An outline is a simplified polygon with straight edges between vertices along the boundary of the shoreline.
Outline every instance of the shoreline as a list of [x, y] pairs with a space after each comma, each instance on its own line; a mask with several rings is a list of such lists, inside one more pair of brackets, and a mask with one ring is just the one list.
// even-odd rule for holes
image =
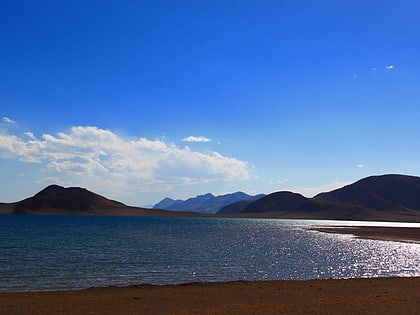
[[400, 227], [366, 226], [339, 226], [329, 227], [323, 226], [325, 227], [312, 227], [307, 229], [309, 230], [316, 231], [325, 233], [340, 234], [352, 235], [357, 238], [379, 240], [386, 241], [390, 241], [411, 243], [420, 244], [420, 228], [414, 227]]
[[83, 314], [221, 314], [305, 314], [309, 313], [324, 314], [352, 314], [367, 313], [390, 314], [417, 314], [420, 307], [420, 277], [409, 277], [405, 278], [368, 278], [346, 279], [308, 280], [252, 281], [244, 281], [205, 283], [190, 283], [175, 285], [139, 285], [124, 287], [103, 287], [72, 291], [55, 291], [8, 293], [0, 293], [0, 314]]

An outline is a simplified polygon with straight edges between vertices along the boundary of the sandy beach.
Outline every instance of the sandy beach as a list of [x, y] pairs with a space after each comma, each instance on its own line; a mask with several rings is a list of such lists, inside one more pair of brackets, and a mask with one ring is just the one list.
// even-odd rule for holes
[[247, 282], [205, 283], [194, 283], [181, 285], [161, 286], [143, 285], [118, 288], [117, 287], [95, 288], [78, 291], [16, 293], [0, 293], [0, 314], [111, 314], [420, 314], [420, 278], [376, 278], [370, 279], [291, 281]]

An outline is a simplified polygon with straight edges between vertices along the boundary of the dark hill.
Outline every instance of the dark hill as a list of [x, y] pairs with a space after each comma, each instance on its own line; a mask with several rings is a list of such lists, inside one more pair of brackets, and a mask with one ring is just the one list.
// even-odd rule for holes
[[256, 200], [243, 200], [235, 202], [234, 202], [223, 207], [216, 213], [218, 214], [235, 214], [240, 213], [249, 205], [255, 201]]
[[160, 210], [152, 210], [136, 207], [131, 207], [117, 201], [111, 200], [82, 188], [76, 187], [65, 188], [57, 185], [52, 185], [47, 187], [32, 197], [23, 200], [12, 204], [4, 204], [0, 205], [0, 213], [23, 214], [75, 214], [98, 215], [172, 215], [171, 212]]
[[[352, 184], [330, 192], [322, 193], [312, 198], [306, 198], [301, 195], [290, 192], [278, 192], [270, 194], [241, 208], [237, 216], [315, 219], [367, 220], [396, 221], [420, 222], [420, 178], [415, 176], [397, 175], [392, 175], [373, 176], [362, 179]], [[234, 214], [238, 212], [229, 212]]]
[[250, 213], [269, 212], [274, 210], [277, 211], [299, 211], [309, 200], [303, 196], [299, 194], [287, 191], [282, 191], [270, 194], [260, 199], [255, 201], [247, 206], [242, 212], [245, 213]]
[[404, 210], [409, 209], [416, 210], [420, 210], [420, 178], [415, 176], [395, 175], [391, 175], [373, 176], [362, 179], [352, 184], [330, 192], [320, 194], [314, 197], [313, 200], [321, 200], [326, 201], [330, 200], [343, 203], [356, 205], [365, 208], [382, 211], [397, 210], [397, 209]]
[[114, 201], [112, 201], [89, 191], [83, 188], [75, 187], [66, 188], [56, 185], [51, 185], [41, 191], [32, 197], [28, 198], [17, 203], [14, 207], [14, 213], [23, 213], [29, 211], [33, 212], [42, 211], [49, 209], [53, 209], [58, 211], [69, 212], [79, 211], [80, 212], [87, 212], [95, 210], [96, 208], [123, 207], [127, 205]]

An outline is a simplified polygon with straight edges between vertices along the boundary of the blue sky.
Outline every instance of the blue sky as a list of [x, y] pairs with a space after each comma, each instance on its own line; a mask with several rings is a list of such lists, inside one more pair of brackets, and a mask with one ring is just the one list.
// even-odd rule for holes
[[286, 190], [300, 192], [308, 196], [335, 188], [373, 174], [396, 173], [420, 175], [420, 92], [420, 5], [417, 1], [156, 1], [3, 1], [0, 5], [0, 185], [0, 201], [15, 201], [32, 195], [47, 185], [55, 183], [67, 186], [80, 186], [132, 205], [152, 204], [167, 196], [182, 199], [209, 192], [217, 195], [240, 190], [252, 194]]

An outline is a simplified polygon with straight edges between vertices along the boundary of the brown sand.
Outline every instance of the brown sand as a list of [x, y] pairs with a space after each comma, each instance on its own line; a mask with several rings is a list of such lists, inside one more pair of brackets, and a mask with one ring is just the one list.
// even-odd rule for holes
[[0, 293], [0, 314], [46, 314], [202, 314], [420, 314], [420, 278], [386, 278], [335, 280], [248, 282], [198, 283], [170, 286], [160, 286], [144, 285], [119, 288], [114, 287], [104, 288], [95, 288], [78, 291], [17, 293]]
[[420, 228], [412, 227], [369, 227], [363, 226], [347, 227], [341, 226], [339, 227], [328, 227], [310, 228], [311, 230], [315, 230], [320, 232], [331, 233], [346, 234], [350, 234], [354, 235], [359, 238], [382, 240], [396, 241], [405, 242], [416, 243], [420, 243]]

